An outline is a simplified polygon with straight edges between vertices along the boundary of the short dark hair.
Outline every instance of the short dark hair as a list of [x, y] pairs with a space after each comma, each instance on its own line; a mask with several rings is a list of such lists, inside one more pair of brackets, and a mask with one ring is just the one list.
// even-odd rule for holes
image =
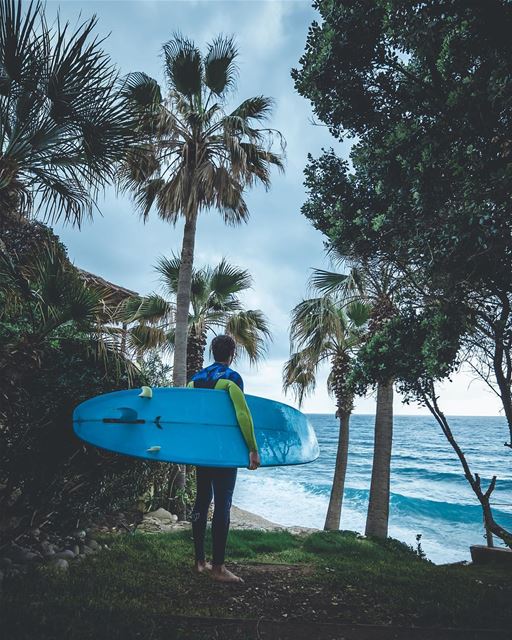
[[220, 362], [225, 362], [235, 354], [236, 346], [234, 339], [230, 336], [225, 334], [221, 334], [216, 336], [212, 341], [211, 348], [215, 361]]

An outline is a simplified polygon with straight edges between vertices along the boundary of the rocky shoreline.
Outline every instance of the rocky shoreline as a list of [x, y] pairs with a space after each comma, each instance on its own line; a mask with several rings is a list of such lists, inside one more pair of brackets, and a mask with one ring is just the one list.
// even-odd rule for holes
[[[33, 529], [19, 541], [11, 543], [0, 550], [0, 591], [4, 577], [27, 573], [31, 564], [45, 564], [59, 571], [68, 571], [70, 563], [82, 561], [87, 555], [94, 554], [102, 550], [109, 551], [109, 545], [96, 539], [101, 534], [119, 535], [138, 531], [149, 534], [169, 532], [191, 528], [190, 521], [179, 521], [177, 516], [161, 508], [143, 515], [139, 512], [119, 512], [105, 515], [81, 529], [77, 529], [66, 534], [38, 529]], [[288, 531], [297, 535], [305, 535], [317, 529], [297, 526], [284, 526], [270, 521], [258, 515], [232, 505], [230, 526], [234, 529], [266, 531]]]

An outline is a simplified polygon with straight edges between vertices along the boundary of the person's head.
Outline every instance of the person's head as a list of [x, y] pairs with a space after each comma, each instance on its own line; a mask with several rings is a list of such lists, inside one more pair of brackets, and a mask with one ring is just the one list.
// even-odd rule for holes
[[234, 340], [230, 335], [222, 334], [215, 337], [212, 341], [211, 348], [213, 356], [216, 362], [231, 364], [235, 354], [236, 344]]

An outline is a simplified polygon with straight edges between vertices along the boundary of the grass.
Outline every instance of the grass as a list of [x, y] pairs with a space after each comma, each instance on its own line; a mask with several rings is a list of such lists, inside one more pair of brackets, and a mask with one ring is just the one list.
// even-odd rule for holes
[[86, 638], [166, 638], [211, 637], [201, 633], [188, 636], [184, 622], [172, 616], [203, 616], [283, 620], [329, 621], [346, 623], [485, 628], [506, 628], [512, 626], [512, 575], [502, 571], [466, 566], [437, 566], [420, 558], [408, 547], [396, 541], [371, 541], [350, 532], [320, 532], [304, 537], [281, 532], [234, 531], [230, 535], [228, 555], [231, 563], [246, 581], [242, 586], [212, 584], [208, 576], [197, 576], [190, 570], [192, 559], [190, 532], [156, 535], [139, 534], [104, 538], [111, 548], [71, 566], [66, 575], [45, 567], [34, 568], [30, 574], [9, 579], [0, 602], [0, 617], [11, 638], [25, 638], [82, 640]]

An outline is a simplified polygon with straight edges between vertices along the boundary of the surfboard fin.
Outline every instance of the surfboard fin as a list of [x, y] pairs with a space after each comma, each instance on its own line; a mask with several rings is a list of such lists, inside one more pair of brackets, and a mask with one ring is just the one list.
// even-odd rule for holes
[[124, 424], [144, 424], [145, 420], [138, 418], [137, 411], [128, 407], [120, 407], [116, 409], [122, 414], [116, 418], [103, 418], [103, 423]]
[[159, 446], [152, 446], [145, 450], [149, 453], [156, 453], [160, 451], [161, 449], [161, 447]]
[[153, 397], [153, 393], [151, 387], [147, 386], [142, 386], [141, 388], [141, 392], [138, 397], [141, 397], [150, 399]]

